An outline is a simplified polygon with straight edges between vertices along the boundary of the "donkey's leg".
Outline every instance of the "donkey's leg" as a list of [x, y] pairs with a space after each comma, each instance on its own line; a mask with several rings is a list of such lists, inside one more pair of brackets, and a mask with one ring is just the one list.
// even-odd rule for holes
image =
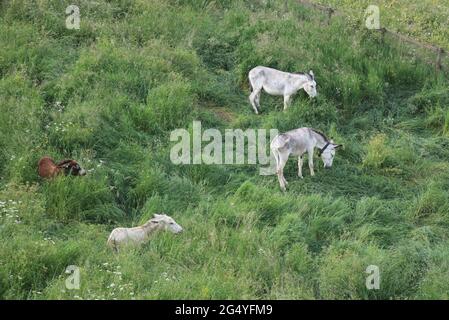
[[258, 111], [256, 103], [258, 101], [257, 96], [261, 94], [260, 93], [261, 89], [256, 90], [258, 89], [253, 88], [253, 92], [250, 94], [249, 99], [252, 106], [256, 114], [258, 114]]
[[256, 77], [251, 77], [250, 75], [249, 79], [252, 90], [252, 92], [249, 97], [250, 102], [256, 114], [258, 114], [259, 113], [257, 107], [259, 107], [258, 102], [259, 102], [259, 98], [258, 97], [260, 94], [263, 87], [263, 85], [260, 80]]
[[308, 150], [308, 162], [311, 176], [312, 176], [316, 175], [314, 173], [313, 154], [313, 148]]
[[284, 95], [284, 111], [286, 111], [290, 103], [291, 95]]
[[283, 174], [283, 170], [282, 173], [282, 177], [285, 185], [287, 186], [288, 184], [288, 182], [285, 178]]
[[276, 172], [278, 179], [279, 183], [282, 189], [282, 184], [283, 180], [281, 180], [280, 175], [280, 169], [279, 171], [280, 163], [280, 159], [279, 150], [278, 152], [277, 148], [272, 148], [272, 152], [274, 156], [276, 163]]
[[279, 166], [280, 159], [279, 156], [279, 152], [276, 147], [271, 147], [271, 150], [274, 156], [276, 164], [276, 173], [277, 173]]
[[255, 101], [257, 108], [261, 109], [260, 108], [260, 98], [262, 91], [263, 90], [260, 90], [255, 97]]
[[[283, 175], [283, 171], [279, 169], [280, 167], [281, 160], [280, 155], [280, 153], [277, 148], [272, 148], [272, 150], [276, 163], [276, 172], [278, 176], [279, 182], [282, 189], [282, 184], [288, 184]], [[285, 164], [284, 165], [285, 167]], [[283, 167], [282, 168], [283, 170]]]
[[283, 169], [278, 169], [277, 176], [278, 174], [278, 182], [279, 180], [280, 187], [282, 191], [286, 191], [286, 186], [287, 184], [285, 179], [283, 175]]
[[302, 156], [299, 156], [298, 159], [298, 176], [301, 178], [303, 178], [302, 171], [303, 160]]
[[283, 170], [285, 166], [288, 159], [288, 154], [279, 153], [279, 162], [277, 170], [278, 179], [280, 184], [280, 187], [282, 191], [286, 191], [286, 186], [288, 183], [285, 178], [283, 174]]

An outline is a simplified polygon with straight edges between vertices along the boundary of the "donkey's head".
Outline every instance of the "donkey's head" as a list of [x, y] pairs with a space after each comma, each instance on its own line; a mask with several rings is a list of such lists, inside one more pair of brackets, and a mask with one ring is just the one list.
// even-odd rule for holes
[[304, 74], [307, 76], [307, 80], [303, 86], [304, 89], [311, 98], [316, 97], [317, 93], [316, 88], [316, 84], [313, 71], [311, 69], [308, 74]]
[[86, 171], [82, 168], [80, 166], [77, 162], [77, 161], [70, 159], [66, 160], [64, 160], [58, 163], [57, 167], [64, 169], [64, 173], [65, 175], [82, 176], [86, 175]]
[[319, 149], [319, 154], [321, 157], [324, 164], [324, 168], [331, 168], [333, 163], [333, 161], [336, 151], [336, 149], [342, 146], [341, 144], [335, 144], [332, 139], [331, 141], [327, 141], [323, 148]]
[[156, 227], [156, 228], [162, 230], [169, 231], [173, 233], [179, 233], [183, 231], [183, 229], [180, 225], [176, 223], [174, 219], [164, 214], [154, 214], [153, 218], [149, 221], [151, 223], [157, 226]]

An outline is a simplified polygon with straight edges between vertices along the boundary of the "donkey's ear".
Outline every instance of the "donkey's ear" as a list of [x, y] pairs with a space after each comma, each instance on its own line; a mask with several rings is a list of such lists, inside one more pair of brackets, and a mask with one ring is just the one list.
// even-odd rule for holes
[[154, 218], [159, 218], [162, 216], [158, 214], [154, 214], [153, 217]]
[[71, 160], [69, 159], [65, 159], [67, 160], [63, 160], [57, 163], [58, 168], [59, 167], [68, 168], [70, 166], [71, 162]]
[[311, 71], [310, 69], [309, 74], [312, 78], [314, 81], [314, 74], [312, 70]]
[[336, 144], [334, 148], [336, 149], [344, 146], [341, 144]]
[[60, 167], [66, 168], [66, 169], [70, 167], [71, 166], [71, 162], [69, 162], [62, 164], [62, 166]]

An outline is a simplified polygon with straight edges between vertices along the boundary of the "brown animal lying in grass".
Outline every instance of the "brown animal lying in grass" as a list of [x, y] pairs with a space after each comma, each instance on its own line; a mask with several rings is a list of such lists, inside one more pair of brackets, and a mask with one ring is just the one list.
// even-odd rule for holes
[[44, 157], [39, 160], [38, 167], [38, 172], [41, 178], [52, 178], [60, 174], [69, 175], [80, 176], [84, 176], [86, 173], [86, 171], [80, 167], [78, 163], [75, 160], [69, 159], [58, 162], [60, 163], [55, 163], [53, 159], [49, 157]]

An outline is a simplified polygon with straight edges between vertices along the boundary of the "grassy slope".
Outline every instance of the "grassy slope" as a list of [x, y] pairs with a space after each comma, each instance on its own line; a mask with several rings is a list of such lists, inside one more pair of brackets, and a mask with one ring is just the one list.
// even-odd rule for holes
[[366, 8], [370, 5], [378, 5], [380, 10], [380, 15], [381, 25], [388, 28], [413, 37], [425, 42], [436, 44], [444, 48], [449, 49], [449, 11], [447, 1], [443, 0], [422, 0], [418, 1], [400, 0], [379, 0], [375, 1], [365, 0], [318, 0], [314, 2], [333, 7], [346, 12], [356, 19], [362, 19]]
[[[351, 298], [448, 298], [449, 254], [449, 150], [449, 97], [446, 79], [434, 77], [433, 69], [357, 26], [335, 19], [330, 26], [320, 23], [320, 16], [290, 0], [287, 7], [283, 1], [119, 1], [80, 2], [82, 18], [80, 31], [64, 29], [65, 7], [59, 2], [38, 1], [36, 7], [26, 1], [2, 1], [0, 27], [0, 243], [0, 298]], [[169, 160], [169, 131], [175, 128], [191, 128], [193, 118], [203, 122], [203, 128], [277, 128], [281, 131], [309, 124], [330, 134], [346, 148], [337, 154], [333, 169], [325, 172], [318, 165], [316, 177], [297, 180], [295, 160], [289, 161], [285, 174], [290, 183], [288, 193], [280, 193], [276, 178], [260, 176], [254, 166], [174, 166]], [[282, 99], [262, 96], [262, 115], [254, 115], [248, 103], [247, 71], [258, 63], [292, 71], [314, 69], [319, 85], [319, 99], [311, 102], [301, 93], [286, 114], [280, 111]], [[172, 215], [187, 231], [181, 236], [162, 234], [141, 248], [113, 255], [104, 244], [113, 226], [138, 224], [159, 210]], [[90, 172], [84, 179], [62, 178], [48, 183], [36, 177], [36, 161], [43, 155], [77, 158]], [[64, 290], [65, 269], [69, 264], [81, 267], [81, 291]], [[382, 290], [368, 291], [365, 287], [365, 268], [371, 264], [380, 266]]]

